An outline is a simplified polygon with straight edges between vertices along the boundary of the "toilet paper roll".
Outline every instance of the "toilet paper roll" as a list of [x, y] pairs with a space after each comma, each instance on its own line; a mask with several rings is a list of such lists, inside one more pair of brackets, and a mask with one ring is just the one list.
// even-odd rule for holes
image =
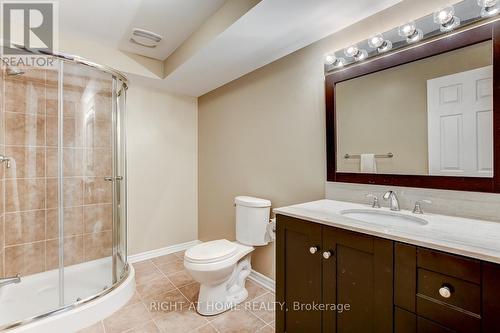
[[271, 222], [267, 225], [266, 230], [266, 238], [268, 242], [272, 242], [275, 241], [276, 237], [276, 219], [271, 219]]

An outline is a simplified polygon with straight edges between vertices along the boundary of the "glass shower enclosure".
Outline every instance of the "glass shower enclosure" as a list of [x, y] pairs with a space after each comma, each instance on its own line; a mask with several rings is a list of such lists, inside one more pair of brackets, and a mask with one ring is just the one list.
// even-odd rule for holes
[[[15, 326], [74, 307], [113, 290], [128, 275], [127, 254], [125, 122], [125, 109], [127, 81], [122, 74], [109, 68], [91, 63], [79, 58], [55, 56], [52, 67], [15, 67], [2, 64], [0, 83], [0, 329]], [[3, 287], [1, 281], [19, 276], [20, 282]]]

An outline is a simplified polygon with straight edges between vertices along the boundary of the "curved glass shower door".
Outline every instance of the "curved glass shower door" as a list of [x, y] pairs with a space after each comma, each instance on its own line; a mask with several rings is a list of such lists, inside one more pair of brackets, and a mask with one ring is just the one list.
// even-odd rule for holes
[[64, 246], [59, 250], [64, 260], [59, 263], [63, 270], [62, 280], [64, 304], [70, 304], [96, 294], [110, 287], [113, 283], [112, 271], [113, 237], [113, 182], [108, 180], [113, 178], [113, 146], [114, 142], [113, 115], [114, 111], [113, 88], [113, 77], [92, 68], [64, 62], [62, 69], [62, 137], [60, 141], [62, 173], [62, 182], [60, 190], [64, 194], [59, 208], [62, 212], [60, 237], [64, 239]]
[[31, 320], [37, 316], [43, 316], [65, 307], [83, 302], [109, 290], [126, 276], [127, 268], [126, 237], [126, 207], [125, 110], [126, 84], [116, 77], [111, 70], [77, 62], [55, 59], [53, 68], [10, 68], [3, 66], [0, 79], [0, 273], [0, 279], [20, 274], [21, 283], [0, 287], [0, 329]]

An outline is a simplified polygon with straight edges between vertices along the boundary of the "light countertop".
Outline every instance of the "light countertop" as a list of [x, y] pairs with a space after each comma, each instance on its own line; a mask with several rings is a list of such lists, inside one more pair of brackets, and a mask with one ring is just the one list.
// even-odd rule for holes
[[389, 208], [372, 208], [368, 205], [330, 200], [327, 199], [273, 209], [276, 214], [289, 216], [329, 226], [335, 227], [420, 246], [496, 263], [500, 263], [500, 222], [494, 222], [426, 213], [419, 215], [408, 211], [402, 210], [396, 213], [426, 220], [429, 224], [423, 225], [406, 223], [399, 225], [395, 223], [379, 224], [364, 222], [343, 216], [341, 211], [356, 209], [385, 211], [390, 212]]

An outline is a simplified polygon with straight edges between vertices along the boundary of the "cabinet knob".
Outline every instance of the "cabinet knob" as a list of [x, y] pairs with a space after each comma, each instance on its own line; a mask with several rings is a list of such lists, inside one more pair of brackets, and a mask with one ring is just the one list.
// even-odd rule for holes
[[319, 248], [317, 246], [313, 246], [309, 248], [309, 252], [312, 254], [314, 254], [318, 252]]
[[324, 259], [328, 259], [330, 258], [332, 254], [331, 251], [324, 251], [323, 253], [323, 257]]
[[439, 290], [439, 294], [444, 298], [450, 298], [452, 293], [452, 291], [450, 287], [446, 285], [443, 285]]

